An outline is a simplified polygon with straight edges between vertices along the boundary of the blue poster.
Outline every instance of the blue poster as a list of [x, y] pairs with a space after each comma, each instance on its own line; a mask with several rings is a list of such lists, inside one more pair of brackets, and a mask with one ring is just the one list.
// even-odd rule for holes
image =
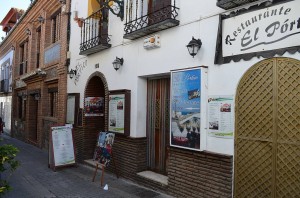
[[200, 150], [200, 116], [201, 86], [201, 68], [196, 69], [182, 70], [171, 72], [171, 128], [170, 145], [172, 146], [195, 150]]

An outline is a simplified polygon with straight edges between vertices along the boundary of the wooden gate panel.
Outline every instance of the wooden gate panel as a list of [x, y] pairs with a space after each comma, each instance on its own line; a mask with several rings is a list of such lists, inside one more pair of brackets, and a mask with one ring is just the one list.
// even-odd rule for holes
[[300, 197], [300, 163], [299, 165], [300, 159], [300, 146], [295, 145], [291, 144], [278, 144], [277, 151], [277, 157], [276, 180], [276, 197], [285, 197], [289, 198]]
[[235, 152], [235, 178], [235, 197], [272, 197], [272, 167], [273, 131], [274, 124], [273, 119], [274, 111], [272, 102], [274, 97], [273, 89], [274, 85], [273, 76], [274, 78], [273, 61], [269, 61], [265, 61], [262, 67], [252, 67], [248, 73], [249, 75], [244, 76], [240, 83], [236, 100], [237, 107], [236, 110], [236, 117]]
[[278, 130], [277, 132], [278, 136], [277, 140], [280, 142], [292, 143], [296, 144], [300, 147], [300, 85], [300, 65], [299, 61], [298, 64], [293, 61], [282, 60], [280, 58], [278, 61], [278, 105]]
[[265, 63], [262, 67], [254, 68], [252, 70], [251, 75], [246, 76], [241, 80], [242, 84], [240, 85], [236, 102], [238, 106], [236, 114], [240, 116], [236, 119], [238, 119], [236, 123], [238, 132], [236, 138], [243, 137], [260, 138], [258, 139], [270, 140], [272, 139], [273, 117], [273, 108], [272, 104], [273, 96], [273, 76], [272, 61], [270, 61]]
[[235, 152], [234, 197], [244, 197], [300, 197], [300, 61], [287, 58], [274, 58], [262, 61], [248, 70], [241, 80], [238, 89], [236, 99], [236, 115]]
[[277, 117], [277, 149], [276, 178], [276, 197], [300, 197], [300, 62], [289, 59], [284, 59], [278, 58], [277, 61], [278, 78]]
[[236, 164], [237, 168], [236, 174], [240, 176], [235, 178], [235, 197], [239, 198], [244, 197], [251, 198], [262, 197], [266, 198], [271, 197], [272, 191], [272, 142], [264, 142], [252, 141], [240, 139], [238, 143], [237, 152], [239, 159]]

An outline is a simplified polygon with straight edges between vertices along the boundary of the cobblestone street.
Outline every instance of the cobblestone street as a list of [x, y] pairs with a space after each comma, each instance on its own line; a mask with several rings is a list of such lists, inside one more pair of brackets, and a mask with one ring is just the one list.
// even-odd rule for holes
[[[42, 150], [33, 146], [22, 142], [5, 135], [1, 135], [3, 139], [0, 144], [14, 144], [20, 151], [17, 156], [17, 158], [21, 164], [15, 172], [10, 176], [9, 180], [10, 184], [14, 189], [8, 193], [3, 197], [8, 198], [83, 198], [102, 197], [100, 198], [117, 197], [126, 197], [135, 198], [139, 197], [148, 198], [159, 198], [170, 197], [142, 187], [121, 178], [117, 179], [115, 175], [109, 174], [106, 171], [104, 181], [108, 186], [108, 190], [104, 190], [100, 185], [100, 181], [101, 171], [99, 171], [94, 183], [92, 182], [93, 170], [91, 167], [79, 164], [78, 167], [71, 167], [59, 169], [55, 172], [48, 168], [48, 155], [47, 151]], [[2, 176], [7, 177], [7, 174]]]

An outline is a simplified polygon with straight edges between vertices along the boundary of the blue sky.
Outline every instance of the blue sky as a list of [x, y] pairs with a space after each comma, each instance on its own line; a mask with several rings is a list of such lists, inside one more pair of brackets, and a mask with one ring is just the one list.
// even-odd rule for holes
[[[1, 22], [11, 8], [13, 7], [21, 9], [26, 10], [30, 4], [30, 0], [0, 0], [0, 22]], [[1, 42], [1, 37], [5, 36], [5, 34], [2, 30], [2, 26], [0, 26], [0, 40]]]

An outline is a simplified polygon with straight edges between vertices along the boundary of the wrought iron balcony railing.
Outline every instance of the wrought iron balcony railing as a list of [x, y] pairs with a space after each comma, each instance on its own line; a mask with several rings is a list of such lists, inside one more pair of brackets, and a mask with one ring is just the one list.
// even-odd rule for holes
[[[179, 8], [175, 6], [175, 0], [174, 1], [174, 5], [170, 5], [164, 6], [161, 8], [138, 18], [136, 16], [136, 19], [132, 20], [129, 19], [129, 22], [127, 22], [127, 15], [126, 17], [126, 21], [124, 31], [124, 38], [127, 39], [133, 40], [153, 33], [162, 30], [170, 28], [179, 25], [179, 21], [175, 19], [178, 17], [178, 12]], [[136, 13], [138, 12], [136, 9]]]
[[107, 27], [108, 23], [107, 14], [107, 10], [101, 10], [101, 9], [95, 12], [87, 18], [82, 21], [81, 32], [81, 34], [80, 55], [87, 55], [91, 54], [107, 49], [111, 47], [111, 43], [109, 45], [110, 39], [108, 35], [108, 29]]

